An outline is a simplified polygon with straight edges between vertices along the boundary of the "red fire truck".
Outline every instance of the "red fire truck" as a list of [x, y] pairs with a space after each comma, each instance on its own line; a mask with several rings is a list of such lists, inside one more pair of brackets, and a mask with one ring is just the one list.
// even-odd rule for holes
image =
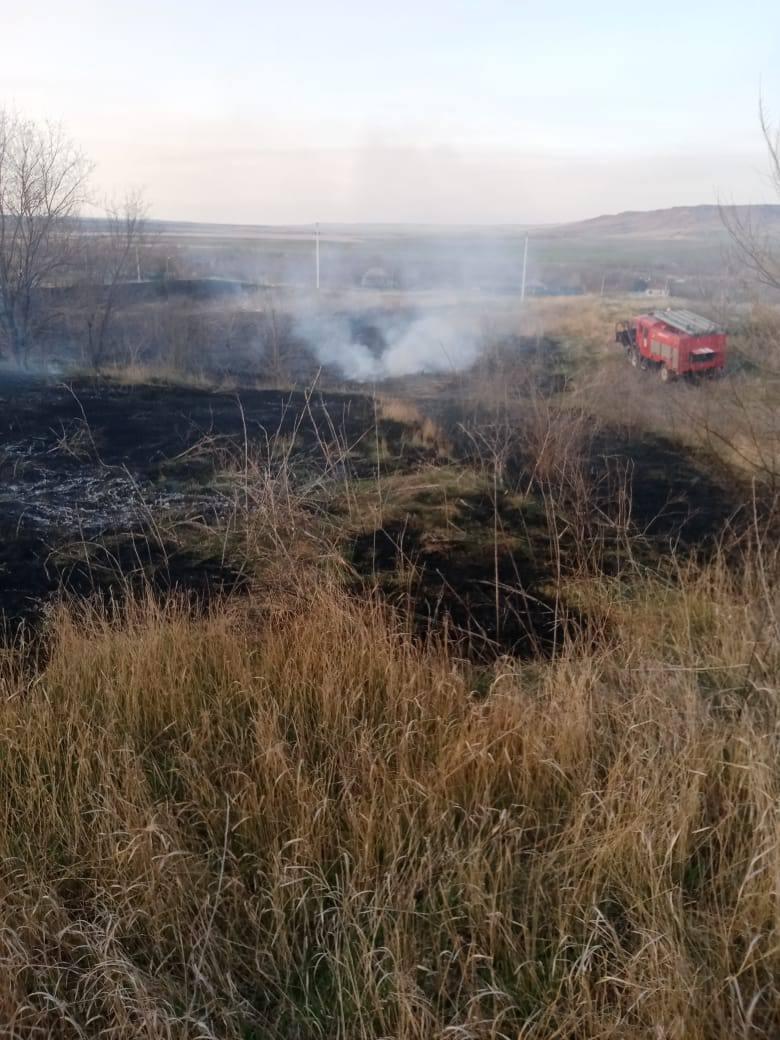
[[716, 324], [688, 310], [680, 309], [667, 309], [637, 316], [629, 321], [617, 322], [614, 340], [622, 346], [630, 363], [641, 370], [656, 369], [662, 381], [667, 382], [681, 377], [718, 376], [724, 371], [726, 356], [726, 332]]

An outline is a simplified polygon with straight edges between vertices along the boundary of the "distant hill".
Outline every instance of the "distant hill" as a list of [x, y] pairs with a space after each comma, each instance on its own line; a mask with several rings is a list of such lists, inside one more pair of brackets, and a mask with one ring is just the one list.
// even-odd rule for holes
[[[319, 226], [323, 241], [350, 243], [375, 240], [446, 240], [454, 237], [473, 239], [514, 239], [530, 232], [535, 239], [568, 240], [610, 239], [614, 238], [698, 241], [723, 237], [725, 233], [718, 205], [696, 205], [646, 211], [627, 211], [616, 214], [608, 214], [570, 223], [535, 225], [506, 224], [502, 225], [350, 224], [325, 223]], [[208, 241], [283, 242], [312, 241], [315, 225], [266, 225], [203, 223], [167, 220], [151, 220], [149, 229], [166, 239], [179, 242]], [[752, 222], [773, 236], [780, 236], [780, 204], [734, 207], [739, 215], [751, 217]], [[104, 230], [104, 221], [88, 219], [85, 224], [98, 232]]]
[[[612, 215], [606, 215], [545, 229], [545, 235], [556, 238], [583, 237], [600, 238], [623, 237], [639, 237], [664, 239], [685, 238], [698, 239], [704, 237], [724, 235], [724, 228], [719, 207], [715, 205], [697, 205], [647, 211], [628, 211]], [[759, 226], [768, 233], [780, 235], [780, 205], [766, 205], [734, 207], [739, 215], [746, 217], [749, 213], [754, 226]]]

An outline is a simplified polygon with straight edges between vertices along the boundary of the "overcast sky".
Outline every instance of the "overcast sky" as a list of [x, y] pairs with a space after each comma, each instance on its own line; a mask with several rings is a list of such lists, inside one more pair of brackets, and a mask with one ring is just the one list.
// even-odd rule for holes
[[0, 103], [26, 114], [60, 120], [95, 162], [98, 190], [115, 193], [142, 185], [156, 217], [253, 223], [364, 221], [494, 223], [562, 221], [631, 208], [642, 209], [730, 200], [752, 202], [772, 199], [757, 124], [758, 96], [763, 93], [768, 111], [780, 121], [780, 2], [776, 0], [653, 0], [647, 3], [501, 0], [363, 0], [253, 0], [41, 0], [24, 8], [5, 2], [0, 35]]

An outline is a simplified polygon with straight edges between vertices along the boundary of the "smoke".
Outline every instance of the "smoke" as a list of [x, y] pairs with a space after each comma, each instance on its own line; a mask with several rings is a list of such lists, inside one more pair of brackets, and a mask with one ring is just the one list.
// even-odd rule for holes
[[353, 341], [349, 319], [341, 315], [312, 313], [298, 317], [294, 323], [294, 328], [297, 335], [307, 343], [323, 366], [337, 368], [343, 376], [358, 381], [372, 381], [382, 378], [380, 361], [364, 343]]
[[426, 372], [433, 373], [459, 371], [471, 365], [479, 354], [480, 344], [479, 330], [474, 318], [443, 308], [439, 311], [412, 314], [389, 311], [374, 311], [360, 315], [312, 312], [298, 316], [295, 322], [295, 333], [308, 344], [322, 365], [337, 369], [343, 377], [360, 382], [369, 382]]

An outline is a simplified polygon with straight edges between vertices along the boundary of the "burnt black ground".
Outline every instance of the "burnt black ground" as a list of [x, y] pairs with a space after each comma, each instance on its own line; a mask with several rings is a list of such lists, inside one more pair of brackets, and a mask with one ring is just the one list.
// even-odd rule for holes
[[676, 545], [685, 550], [707, 552], [713, 548], [728, 522], [738, 522], [750, 490], [709, 460], [667, 438], [617, 430], [602, 430], [592, 438], [589, 448], [590, 470], [597, 479], [603, 477], [618, 463], [624, 468], [630, 481], [631, 493], [631, 517], [633, 525], [660, 550]]
[[[241, 390], [239, 394], [165, 385], [122, 386], [86, 382], [64, 385], [12, 374], [0, 378], [0, 614], [11, 620], [36, 617], [46, 600], [62, 587], [82, 595], [98, 591], [118, 598], [137, 583], [150, 583], [154, 589], [191, 591], [202, 602], [242, 585], [242, 572], [208, 547], [194, 548], [162, 536], [150, 516], [215, 519], [224, 503], [214, 486], [214, 454], [193, 450], [205, 440], [242, 454], [245, 437], [252, 450], [268, 453], [295, 439], [289, 458], [294, 473], [306, 478], [324, 468], [323, 442], [344, 453], [343, 467], [352, 477], [373, 479], [377, 470], [374, 402], [365, 394]], [[375, 582], [396, 605], [413, 613], [420, 628], [447, 623], [468, 636], [470, 644], [532, 654], [550, 647], [562, 634], [556, 605], [546, 593], [554, 564], [544, 546], [550, 544], [539, 502], [521, 517], [515, 507], [501, 506], [501, 529], [514, 536], [515, 548], [494, 558], [490, 533], [494, 519], [491, 499], [482, 492], [462, 501], [467, 537], [448, 541], [439, 528], [428, 531], [423, 507], [398, 524], [359, 534], [346, 549], [364, 586]], [[632, 492], [632, 521], [647, 537], [650, 564], [674, 545], [697, 552], [714, 545], [724, 524], [744, 500], [744, 490], [722, 480], [680, 445], [657, 438], [600, 430], [587, 447], [591, 476], [608, 497], [615, 484], [604, 478], [612, 471], [628, 468]], [[422, 448], [408, 425], [382, 420], [383, 470], [414, 474], [419, 464], [436, 461], [435, 450]], [[509, 465], [519, 486], [528, 482], [522, 453]], [[397, 577], [398, 564], [411, 564], [417, 576], [410, 585]], [[465, 448], [461, 464], [470, 464]]]
[[53, 384], [22, 377], [4, 378], [0, 385], [0, 443], [4, 445], [20, 440], [36, 441], [39, 450], [53, 450], [63, 433], [87, 422], [98, 460], [108, 466], [125, 466], [148, 477], [159, 475], [161, 467], [206, 436], [217, 436], [243, 440], [244, 428], [252, 441], [288, 436], [297, 430], [303, 450], [317, 447], [317, 428], [327, 437], [330, 425], [347, 438], [361, 432], [374, 420], [371, 400], [358, 395], [312, 394], [308, 402], [305, 393], [270, 390], [242, 390], [238, 393], [218, 392], [178, 386], [158, 385], [126, 386], [92, 383]]
[[[502, 652], [530, 658], [551, 653], [566, 635], [582, 629], [585, 619], [579, 611], [566, 609], [543, 591], [549, 573], [527, 553], [500, 551], [496, 560], [489, 544], [437, 544], [412, 522], [391, 523], [378, 530], [361, 534], [354, 540], [353, 559], [359, 571], [382, 590], [391, 603], [413, 619], [418, 634], [440, 631], [444, 625], [469, 656], [485, 659]], [[483, 512], [486, 530], [492, 527], [492, 503], [485, 497], [469, 501], [470, 510]], [[408, 577], [398, 577], [400, 568], [407, 567]], [[503, 523], [509, 519], [502, 509]]]
[[241, 451], [245, 438], [253, 446], [272, 453], [273, 444], [295, 437], [294, 466], [322, 466], [320, 438], [350, 446], [361, 439], [373, 421], [373, 405], [366, 397], [245, 390], [237, 394], [159, 385], [125, 387], [93, 383], [57, 384], [13, 373], [0, 380], [0, 612], [11, 619], [35, 617], [44, 601], [61, 586], [81, 594], [97, 590], [120, 596], [132, 580], [151, 581], [154, 588], [190, 590], [202, 599], [235, 587], [239, 574], [219, 558], [196, 554], [150, 531], [149, 511], [212, 518], [221, 505], [208, 484], [215, 466], [208, 453], [186, 453], [205, 440]]

